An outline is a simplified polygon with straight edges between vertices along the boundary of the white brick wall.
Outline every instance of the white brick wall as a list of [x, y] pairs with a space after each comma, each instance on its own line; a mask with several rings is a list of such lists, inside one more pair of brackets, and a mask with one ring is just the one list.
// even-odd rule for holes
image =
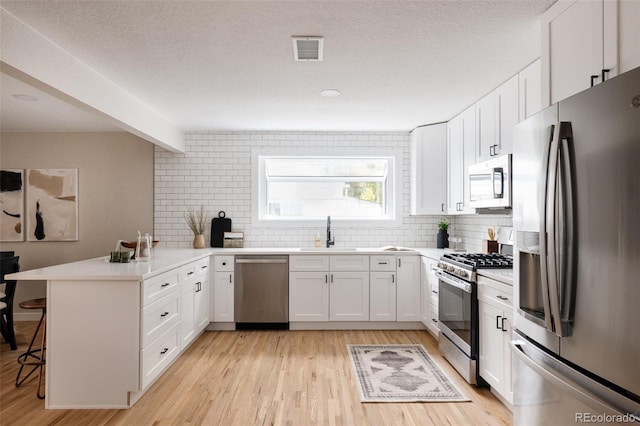
[[[399, 149], [402, 153], [402, 227], [345, 228], [335, 225], [333, 231], [337, 247], [378, 247], [391, 244], [413, 247], [435, 247], [439, 216], [409, 216], [409, 132], [191, 132], [186, 134], [186, 154], [175, 154], [158, 147], [155, 148], [155, 200], [154, 237], [160, 240], [165, 247], [190, 247], [194, 238], [186, 224], [183, 216], [188, 207], [197, 208], [202, 205], [215, 217], [221, 209], [233, 220], [233, 231], [244, 231], [245, 247], [311, 247], [318, 233], [325, 239], [325, 227], [311, 227], [254, 228], [251, 223], [251, 149], [286, 148], [299, 149], [332, 149], [341, 148], [362, 150], [373, 149]], [[503, 217], [467, 216], [463, 217], [451, 217], [450, 235], [462, 236], [464, 245], [468, 250], [479, 251], [488, 226], [505, 226], [512, 219]], [[205, 243], [209, 246], [209, 234]]]

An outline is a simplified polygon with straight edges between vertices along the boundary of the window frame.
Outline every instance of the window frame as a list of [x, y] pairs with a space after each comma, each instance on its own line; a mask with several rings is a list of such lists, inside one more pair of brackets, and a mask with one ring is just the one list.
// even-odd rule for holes
[[314, 226], [326, 226], [326, 218], [320, 219], [310, 219], [306, 218], [298, 219], [291, 218], [277, 219], [264, 218], [264, 213], [266, 209], [266, 190], [267, 180], [264, 159], [271, 157], [292, 158], [317, 158], [326, 157], [349, 158], [383, 158], [388, 161], [387, 190], [390, 194], [387, 201], [388, 219], [368, 219], [364, 218], [344, 219], [331, 216], [332, 226], [340, 226], [361, 228], [382, 227], [400, 227], [402, 223], [402, 182], [403, 176], [402, 165], [403, 159], [401, 150], [385, 149], [368, 149], [365, 156], [361, 151], [339, 149], [311, 150], [253, 149], [252, 154], [252, 182], [251, 186], [252, 198], [251, 208], [252, 214], [252, 225], [258, 227], [292, 227], [296, 228]]

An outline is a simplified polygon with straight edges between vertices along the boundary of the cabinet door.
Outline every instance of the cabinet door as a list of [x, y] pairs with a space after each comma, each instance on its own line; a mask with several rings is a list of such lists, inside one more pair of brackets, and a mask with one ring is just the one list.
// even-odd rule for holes
[[[580, 0], [573, 3], [559, 2], [542, 15], [542, 23], [543, 106], [548, 106], [590, 87], [592, 74], [596, 76], [596, 83], [600, 83], [602, 70], [605, 66], [603, 57], [604, 43], [603, 37], [604, 27], [603, 0]], [[613, 76], [617, 71], [617, 64], [606, 64], [611, 71], [609, 77]], [[607, 39], [607, 45], [612, 42]]]
[[195, 303], [195, 296], [196, 286], [194, 280], [189, 280], [182, 283], [181, 308], [181, 317], [180, 321], [181, 327], [181, 350], [185, 348], [195, 337], [195, 317], [194, 313]]
[[621, 0], [619, 3], [619, 48], [620, 55], [619, 62], [621, 73], [640, 67], [640, 25], [637, 24], [640, 22], [640, 2], [636, 0]]
[[330, 272], [329, 309], [329, 319], [332, 321], [369, 321], [369, 272]]
[[504, 387], [504, 350], [502, 325], [503, 311], [485, 302], [479, 302], [480, 336], [480, 376], [484, 379], [501, 394]]
[[507, 154], [513, 152], [513, 134], [515, 125], [518, 123], [518, 110], [519, 106], [518, 93], [518, 76], [516, 75], [500, 86], [496, 91], [496, 97], [498, 117], [497, 127], [498, 131], [497, 147], [494, 148], [494, 155], [500, 155]]
[[493, 154], [495, 148], [497, 137], [497, 109], [495, 92], [492, 92], [477, 102], [475, 110], [476, 116], [476, 131], [477, 139], [476, 162], [484, 161], [490, 158]]
[[395, 272], [370, 272], [370, 321], [396, 321], [396, 281]]
[[513, 402], [512, 364], [512, 353], [510, 344], [513, 328], [513, 314], [511, 310], [505, 310], [503, 313], [504, 322], [503, 323], [504, 328], [503, 332], [503, 336], [504, 382], [504, 390], [502, 394], [507, 401], [512, 404]]
[[463, 161], [463, 180], [462, 184], [463, 202], [461, 214], [475, 214], [475, 208], [470, 207], [470, 195], [469, 190], [470, 186], [469, 179], [469, 167], [476, 163], [476, 112], [475, 104], [465, 110], [461, 115], [462, 119]]
[[397, 321], [420, 321], [421, 313], [420, 276], [421, 256], [398, 256], [397, 275]]
[[215, 322], [234, 322], [234, 272], [215, 272], [214, 286], [212, 299], [213, 317]]
[[447, 177], [446, 164], [447, 160], [446, 149], [447, 140], [446, 123], [419, 127], [411, 131], [411, 140], [410, 144], [411, 182], [410, 215], [424, 215], [441, 214], [446, 211], [447, 195]]
[[206, 328], [209, 323], [209, 279], [208, 274], [196, 279], [195, 289], [194, 296], [195, 294], [194, 307], [194, 326], [196, 333], [197, 333]]
[[519, 86], [519, 121], [522, 121], [541, 110], [541, 99], [542, 95], [541, 88], [541, 61], [538, 59], [523, 70], [518, 74]]
[[289, 272], [289, 318], [291, 322], [304, 321], [329, 321], [329, 276], [328, 272]]
[[447, 170], [448, 181], [447, 214], [451, 215], [461, 213], [463, 206], [463, 169], [464, 165], [463, 140], [463, 119], [462, 115], [458, 115], [447, 123], [448, 140], [447, 141], [447, 157], [448, 171]]

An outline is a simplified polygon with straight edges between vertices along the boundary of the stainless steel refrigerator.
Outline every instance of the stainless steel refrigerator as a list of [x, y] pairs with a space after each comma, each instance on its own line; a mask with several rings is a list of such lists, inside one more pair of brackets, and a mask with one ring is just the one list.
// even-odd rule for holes
[[640, 68], [627, 72], [551, 106], [516, 126], [513, 159], [513, 217], [516, 234], [514, 259], [515, 329], [511, 346], [514, 366], [514, 425], [560, 425], [595, 422], [601, 424], [640, 422]]

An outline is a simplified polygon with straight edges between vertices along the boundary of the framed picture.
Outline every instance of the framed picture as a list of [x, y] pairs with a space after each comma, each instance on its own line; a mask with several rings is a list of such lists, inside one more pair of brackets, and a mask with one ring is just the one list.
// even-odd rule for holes
[[1, 208], [0, 221], [0, 241], [6, 242], [19, 241], [24, 241], [24, 171], [21, 169], [2, 169], [0, 172], [0, 204]]
[[26, 169], [26, 189], [27, 241], [78, 241], [78, 169]]

